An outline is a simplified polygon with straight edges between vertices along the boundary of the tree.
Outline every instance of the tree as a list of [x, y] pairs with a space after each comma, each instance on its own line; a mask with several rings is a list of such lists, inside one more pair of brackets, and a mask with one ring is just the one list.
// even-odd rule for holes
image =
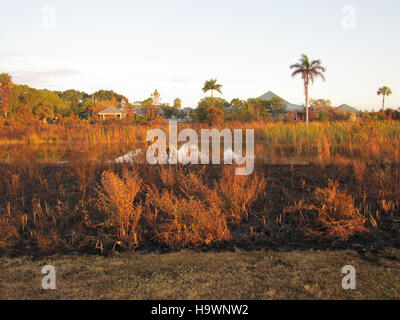
[[15, 120], [23, 124], [24, 125], [29, 125], [35, 122], [35, 118], [31, 110], [27, 108], [20, 108], [15, 114]]
[[173, 106], [178, 109], [180, 109], [182, 105], [181, 100], [182, 99], [176, 98], [174, 101]]
[[81, 106], [84, 99], [88, 98], [89, 96], [87, 93], [79, 91], [72, 89], [70, 89], [63, 92], [56, 91], [53, 93], [55, 93], [64, 101], [68, 104], [69, 104], [71, 109], [74, 114], [78, 115], [80, 112], [82, 106]]
[[390, 96], [392, 94], [392, 90], [388, 87], [386, 86], [382, 86], [384, 87], [379, 88], [377, 92], [377, 93], [378, 96], [382, 95], [383, 96], [382, 105], [382, 111], [384, 111], [385, 103], [385, 98], [386, 96]]
[[309, 117], [311, 121], [316, 120], [326, 120], [326, 118], [331, 112], [332, 114], [332, 109], [333, 109], [331, 101], [327, 99], [310, 99], [309, 106], [310, 110], [309, 111]]
[[220, 108], [212, 107], [208, 109], [207, 116], [207, 120], [208, 124], [212, 125], [216, 125], [220, 124], [224, 122], [224, 113]]
[[204, 86], [202, 90], [205, 93], [211, 90], [211, 97], [213, 100], [213, 94], [214, 90], [222, 94], [221, 87], [222, 89], [222, 85], [221, 84], [217, 84], [217, 79], [211, 79], [207, 81], [206, 80]]
[[325, 82], [325, 77], [323, 73], [326, 72], [326, 68], [322, 66], [320, 60], [316, 60], [310, 61], [307, 55], [303, 54], [302, 55], [298, 63], [291, 65], [290, 68], [294, 70], [292, 77], [299, 75], [301, 75], [304, 85], [306, 105], [306, 119], [307, 125], [309, 122], [309, 85], [313, 83], [316, 78], [320, 77]]
[[53, 92], [45, 89], [38, 91], [40, 96], [40, 100], [39, 104], [42, 105], [46, 105], [52, 108], [54, 113], [53, 117], [56, 114], [60, 114], [64, 116], [66, 116], [70, 115], [71, 111], [71, 107], [63, 100]]
[[160, 93], [156, 90], [151, 94], [152, 95], [141, 103], [146, 111], [146, 117], [148, 121], [152, 121], [156, 119], [157, 114], [156, 113], [157, 109], [160, 108], [160, 104], [161, 98]]
[[118, 101], [119, 103], [123, 98], [127, 99], [124, 96], [114, 92], [115, 91], [109, 90], [99, 90], [91, 95], [91, 97], [95, 102], [108, 101], [109, 101], [113, 98], [111, 97], [115, 97]]
[[178, 108], [173, 106], [169, 106], [168, 104], [162, 104], [161, 107], [161, 109], [164, 113], [165, 118], [169, 119], [173, 117], [173, 116], [177, 117], [181, 116], [181, 112]]
[[151, 98], [154, 106], [158, 106], [160, 104], [161, 98], [160, 93], [156, 90], [151, 94]]
[[1, 108], [3, 112], [6, 118], [10, 108], [11, 93], [11, 89], [13, 85], [11, 76], [7, 73], [1, 73], [0, 76], [0, 96]]
[[224, 112], [229, 108], [229, 102], [221, 98], [218, 98], [206, 97], [201, 100], [200, 100], [196, 109], [194, 110], [193, 117], [194, 120], [199, 122], [203, 122], [208, 121], [208, 113], [210, 109], [214, 107], [219, 109]]
[[95, 102], [90, 98], [88, 97], [83, 100], [79, 109], [79, 114], [81, 117], [85, 114], [87, 115], [88, 119], [89, 121], [90, 119], [90, 113], [92, 112], [92, 108]]
[[280, 115], [284, 114], [286, 113], [285, 102], [285, 101], [278, 97], [273, 97], [270, 103], [269, 110], [273, 115], [274, 115], [275, 119], [279, 119]]
[[48, 118], [53, 118], [54, 116], [54, 109], [48, 105], [44, 104], [39, 104], [33, 111], [34, 113], [38, 118], [39, 119], [43, 121], [43, 123], [46, 123]]
[[247, 105], [250, 112], [253, 117], [256, 121], [259, 121], [263, 106], [263, 101], [257, 98], [249, 98], [247, 101]]

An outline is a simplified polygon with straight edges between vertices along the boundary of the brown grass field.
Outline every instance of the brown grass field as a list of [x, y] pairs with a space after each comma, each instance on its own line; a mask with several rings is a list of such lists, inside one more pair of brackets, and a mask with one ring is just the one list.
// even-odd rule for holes
[[[118, 254], [108, 257], [93, 255], [58, 255], [37, 259], [25, 256], [16, 258], [4, 257], [0, 259], [0, 299], [172, 299], [176, 300], [187, 299], [263, 299], [347, 299], [351, 300], [370, 299], [400, 299], [399, 267], [400, 253], [399, 249], [386, 249], [377, 253], [358, 253], [354, 250], [322, 251], [309, 250], [305, 251], [275, 252], [269, 250], [249, 251], [197, 252], [188, 250], [167, 254], [153, 253], [149, 254], [129, 253]], [[41, 268], [48, 263], [57, 269], [57, 290], [42, 290], [41, 285]], [[357, 269], [357, 290], [343, 290], [341, 286], [342, 277], [341, 268], [349, 263]]]
[[[272, 298], [358, 298], [399, 298], [399, 288], [394, 281], [398, 275], [398, 250], [400, 243], [400, 127], [396, 121], [361, 121], [354, 122], [314, 123], [310, 125], [277, 123], [227, 124], [230, 128], [256, 128], [256, 163], [254, 172], [250, 177], [233, 175], [234, 166], [224, 165], [155, 166], [133, 163], [117, 164], [112, 160], [131, 150], [145, 147], [144, 138], [149, 126], [118, 124], [114, 122], [68, 127], [53, 125], [37, 128], [21, 128], [12, 132], [0, 131], [3, 144], [0, 148], [0, 245], [2, 273], [0, 297], [5, 298], [187, 298]], [[58, 266], [60, 276], [59, 291], [44, 294], [36, 284], [39, 265], [51, 260]], [[344, 292], [340, 287], [340, 267], [351, 262], [359, 266], [360, 291]], [[193, 124], [198, 130], [205, 125]], [[193, 250], [206, 250], [202, 254]], [[161, 255], [155, 252], [169, 252]]]

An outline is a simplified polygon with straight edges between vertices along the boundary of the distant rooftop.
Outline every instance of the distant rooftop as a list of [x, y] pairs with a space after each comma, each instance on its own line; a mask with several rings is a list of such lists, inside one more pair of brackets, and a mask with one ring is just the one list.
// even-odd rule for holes
[[268, 91], [268, 92], [259, 97], [258, 99], [267, 101], [271, 101], [274, 98], [278, 98], [282, 100], [283, 100], [286, 105], [289, 105], [290, 103], [284, 99], [280, 97], [271, 91]]
[[357, 110], [357, 109], [350, 106], [346, 104], [343, 104], [337, 108], [343, 112], [359, 112], [359, 110]]
[[116, 106], [111, 106], [99, 112], [99, 114], [119, 114], [123, 113], [123, 110], [115, 107]]
[[285, 106], [286, 110], [290, 112], [291, 111], [298, 111], [300, 112], [305, 110], [305, 107], [303, 106], [292, 104], [286, 104]]
[[141, 117], [145, 116], [147, 111], [146, 112], [146, 108], [142, 107], [135, 107], [135, 114], [138, 116], [143, 116]]

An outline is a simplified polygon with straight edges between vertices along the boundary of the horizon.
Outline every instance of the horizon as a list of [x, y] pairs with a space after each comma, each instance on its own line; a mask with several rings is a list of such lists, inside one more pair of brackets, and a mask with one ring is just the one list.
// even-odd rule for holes
[[400, 24], [396, 17], [400, 2], [388, 0], [378, 3], [371, 1], [332, 1], [323, 4], [313, 0], [300, 4], [287, 0], [276, 3], [254, 0], [251, 5], [241, 1], [223, 1], [217, 2], [149, 1], [145, 3], [133, 1], [88, 1], [84, 3], [61, 1], [32, 3], [21, 0], [10, 2], [0, 0], [0, 72], [9, 72], [16, 84], [25, 84], [34, 88], [64, 91], [70, 89], [92, 93], [101, 89], [114, 91], [124, 95], [132, 102], [146, 99], [156, 89], [161, 93], [162, 102], [171, 104], [176, 97], [182, 99], [182, 107], [196, 107], [199, 100], [206, 96], [201, 90], [205, 80], [215, 77], [222, 86], [222, 95], [215, 95], [230, 101], [234, 98], [246, 99], [260, 96], [269, 90], [294, 104], [304, 104], [304, 94], [300, 78], [291, 78], [290, 65], [297, 62], [303, 52], [313, 59], [320, 59], [327, 70], [327, 82], [317, 80], [310, 90], [310, 97], [317, 99], [329, 99], [334, 106], [347, 104], [361, 110], [379, 110], [382, 98], [375, 94], [379, 87], [386, 85], [392, 88], [394, 94], [387, 99], [387, 108], [399, 108], [400, 94], [396, 89], [400, 83], [393, 71], [398, 65], [397, 58], [400, 53], [400, 45], [394, 40]]

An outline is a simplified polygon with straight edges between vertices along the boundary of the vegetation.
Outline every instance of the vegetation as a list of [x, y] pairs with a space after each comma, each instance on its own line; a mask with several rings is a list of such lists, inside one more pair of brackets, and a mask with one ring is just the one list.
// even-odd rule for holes
[[[391, 299], [396, 300], [400, 299], [399, 267], [400, 251], [396, 249], [384, 249], [375, 254], [358, 252], [353, 250], [327, 251], [308, 250], [304, 251], [276, 252], [271, 250], [210, 252], [195, 252], [187, 250], [178, 253], [158, 254], [123, 253], [108, 257], [92, 255], [75, 256], [71, 255], [56, 255], [44, 258], [16, 257], [0, 257], [0, 282], [2, 286], [0, 293], [0, 299], [133, 299], [160, 300], [244, 299], [294, 299], [335, 299], [358, 300]], [[39, 270], [46, 264], [54, 265], [57, 273], [57, 290], [41, 290], [42, 275]], [[343, 276], [340, 269], [347, 264], [355, 266], [357, 273], [357, 290], [343, 290], [341, 283]]]
[[202, 90], [205, 93], [211, 90], [211, 97], [212, 107], [214, 107], [214, 96], [213, 94], [214, 90], [222, 94], [221, 87], [222, 89], [222, 85], [221, 84], [217, 84], [217, 79], [211, 79], [207, 81], [206, 81]]
[[211, 90], [211, 96], [213, 99], [213, 94], [214, 90], [222, 94], [221, 87], [222, 89], [222, 85], [221, 84], [217, 84], [217, 79], [211, 79], [207, 81], [206, 81], [202, 90], [203, 90], [204, 94], [205, 93]]
[[0, 94], [1, 108], [5, 118], [6, 117], [7, 117], [9, 110], [10, 106], [11, 94], [12, 85], [13, 87], [11, 76], [8, 74], [4, 73], [0, 73]]
[[[221, 92], [221, 85], [213, 79], [205, 83], [203, 91], [211, 90], [211, 97], [205, 97], [191, 113], [192, 123], [179, 123], [179, 129], [192, 128], [198, 131], [205, 128], [255, 129], [256, 145], [255, 173], [248, 177], [234, 176], [235, 165], [150, 166], [145, 163], [146, 132], [155, 125], [168, 131], [167, 124], [162, 122], [159, 110], [167, 117], [185, 117], [180, 99], [175, 99], [173, 107], [161, 102], [161, 94], [156, 90], [142, 104], [146, 114], [140, 116], [130, 113], [134, 108], [125, 97], [112, 91], [101, 90], [90, 95], [74, 90], [59, 92], [33, 89], [23, 85], [13, 85], [10, 75], [1, 74], [1, 86], [0, 161], [0, 251], [9, 254], [47, 254], [59, 252], [96, 252], [104, 254], [121, 250], [175, 250], [185, 248], [280, 247], [289, 243], [295, 248], [338, 248], [360, 243], [366, 246], [378, 243], [383, 247], [399, 245], [400, 150], [400, 112], [390, 109], [380, 112], [360, 113], [358, 118], [348, 122], [350, 115], [332, 107], [328, 99], [311, 100], [310, 117], [313, 122], [306, 125], [290, 121], [282, 99], [274, 98], [268, 101], [252, 98], [246, 100], [234, 99], [230, 102], [213, 96], [213, 90]], [[300, 73], [304, 81], [308, 111], [308, 86], [325, 71], [318, 60], [310, 62], [304, 54], [300, 63], [292, 66], [294, 76]], [[96, 112], [108, 106], [123, 106], [127, 111], [127, 117], [120, 120], [97, 121]], [[129, 152], [135, 160], [128, 162], [114, 160]]]
[[[192, 128], [198, 131], [205, 128], [255, 129], [256, 161], [252, 176], [235, 176], [233, 171], [237, 165], [180, 165], [150, 166], [145, 163], [146, 132], [156, 125], [168, 132], [167, 124], [162, 122], [156, 111], [162, 110], [165, 117], [184, 116], [178, 100], [171, 106], [162, 103], [157, 89], [144, 103], [147, 112], [143, 117], [129, 116], [121, 120], [96, 121], [95, 112], [107, 106], [125, 104], [128, 109], [132, 107], [121, 95], [102, 90], [90, 96], [78, 91], [70, 90], [60, 93], [13, 84], [3, 77], [0, 159], [0, 249], [1, 282], [6, 290], [1, 291], [0, 298], [101, 298], [176, 299], [213, 297], [222, 299], [374, 298], [399, 298], [397, 267], [400, 242], [400, 126], [400, 112], [388, 109], [383, 112], [362, 113], [355, 121], [348, 121], [348, 115], [333, 108], [328, 100], [311, 100], [309, 125], [288, 121], [282, 100], [234, 99], [230, 103], [221, 98], [205, 97], [191, 114], [192, 123], [179, 123], [179, 129]], [[35, 278], [32, 283], [32, 272], [44, 264], [43, 256], [56, 267], [60, 280], [57, 291], [42, 293]], [[357, 266], [358, 291], [347, 292], [340, 287], [341, 267], [350, 263]], [[113, 161], [130, 151], [136, 156], [133, 162]], [[187, 250], [224, 250], [201, 253]], [[169, 255], [156, 255], [160, 251]]]
[[292, 74], [293, 78], [294, 77], [300, 74], [304, 84], [305, 95], [306, 115], [306, 123], [309, 124], [309, 85], [313, 84], [316, 78], [320, 78], [325, 81], [325, 77], [323, 73], [327, 70], [322, 66], [320, 60], [316, 60], [310, 61], [307, 55], [302, 54], [299, 63], [293, 64], [290, 68], [294, 70]]
[[382, 101], [382, 111], [384, 111], [385, 107], [385, 98], [386, 96], [390, 96], [392, 94], [392, 90], [388, 87], [386, 86], [382, 86], [384, 87], [379, 88], [377, 92], [377, 96], [382, 95], [383, 100]]
[[[264, 122], [281, 121], [292, 122], [291, 114], [287, 111], [284, 101], [275, 97], [268, 101], [261, 100], [257, 98], [250, 98], [245, 101], [237, 98], [228, 101], [222, 98], [213, 96], [213, 91], [221, 92], [222, 85], [218, 84], [216, 78], [206, 81], [203, 88], [205, 92], [211, 90], [211, 97], [206, 97], [199, 101], [197, 108], [188, 113], [182, 106], [181, 100], [177, 97], [171, 107], [168, 103], [162, 103], [160, 94], [156, 89], [149, 97], [140, 103], [141, 113], [136, 113], [137, 105], [133, 106], [126, 97], [111, 90], [100, 90], [91, 94], [72, 89], [63, 92], [33, 89], [25, 85], [13, 84], [11, 76], [4, 73], [0, 75], [0, 106], [2, 115], [0, 119], [0, 127], [8, 128], [9, 132], [24, 131], [23, 127], [42, 125], [48, 123], [64, 125], [84, 125], [86, 121], [93, 125], [102, 120], [96, 115], [100, 111], [111, 106], [123, 108], [126, 114], [126, 124], [157, 123], [162, 121], [161, 113], [165, 118], [175, 118], [211, 124], [215, 123], [240, 121], [245, 122], [260, 121]], [[331, 105], [330, 101], [322, 99], [310, 99], [309, 121], [340, 121], [350, 119], [351, 113], [341, 111]], [[400, 110], [388, 109], [380, 113], [359, 111], [358, 115], [379, 120], [390, 119], [399, 120], [400, 116]], [[294, 74], [299, 74], [307, 69], [309, 84], [317, 75], [312, 70], [326, 70], [315, 61], [313, 65], [305, 60], [305, 65], [298, 64]], [[383, 90], [385, 93], [383, 99], [392, 92], [388, 88]]]
[[[18, 145], [4, 145], [0, 150], [1, 159], [0, 173], [3, 178], [0, 184], [0, 247], [3, 252], [42, 252], [77, 251], [92, 252], [99, 251], [160, 248], [178, 249], [186, 247], [269, 246], [290, 242], [308, 246], [343, 246], [359, 241], [366, 243], [382, 241], [392, 245], [398, 242], [400, 182], [399, 162], [400, 158], [400, 129], [395, 121], [366, 120], [356, 122], [314, 123], [309, 125], [274, 123], [249, 123], [248, 127], [255, 128], [256, 146], [256, 159], [255, 172], [249, 177], [234, 176], [231, 165], [200, 166], [152, 166], [145, 164], [144, 154], [138, 155], [137, 163], [117, 163], [111, 161], [130, 150], [145, 149], [144, 138], [149, 127], [145, 125], [122, 124], [117, 121], [91, 125], [67, 127], [48, 124], [25, 134]], [[189, 126], [198, 130], [209, 127], [204, 124], [180, 124], [179, 130]], [[237, 124], [231, 122], [229, 128], [234, 129]], [[159, 126], [167, 131], [166, 123]]]

